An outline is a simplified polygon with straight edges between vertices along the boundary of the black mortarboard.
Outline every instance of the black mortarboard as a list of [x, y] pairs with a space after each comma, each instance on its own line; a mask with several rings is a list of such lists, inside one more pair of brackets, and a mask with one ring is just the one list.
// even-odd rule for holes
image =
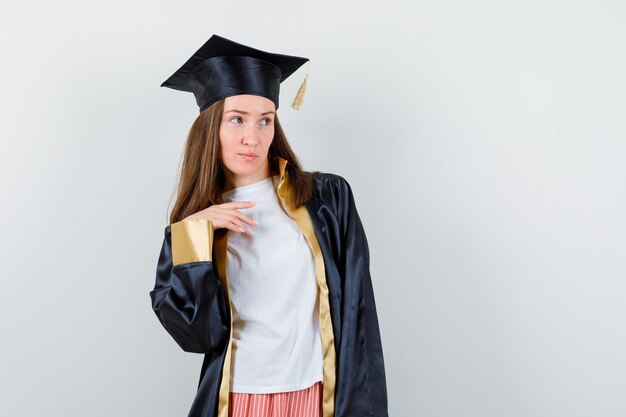
[[279, 104], [279, 85], [309, 59], [307, 58], [271, 53], [252, 48], [232, 41], [214, 34], [204, 45], [189, 58], [186, 63], [164, 82], [160, 86], [193, 93], [201, 112], [220, 99], [238, 94], [252, 94], [262, 96], [272, 100], [277, 108]]

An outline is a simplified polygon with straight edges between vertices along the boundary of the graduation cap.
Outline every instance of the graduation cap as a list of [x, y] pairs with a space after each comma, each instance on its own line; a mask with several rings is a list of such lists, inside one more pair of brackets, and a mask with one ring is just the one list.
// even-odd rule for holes
[[[252, 48], [248, 46], [240, 44], [217, 35], [212, 35], [210, 39], [187, 60], [177, 71], [161, 84], [160, 86], [193, 93], [201, 112], [217, 101], [226, 97], [242, 94], [251, 94], [265, 97], [273, 101], [277, 110], [279, 103], [279, 85], [309, 59], [307, 58], [271, 53]], [[293, 108], [299, 109], [306, 87], [307, 74], [292, 105]]]

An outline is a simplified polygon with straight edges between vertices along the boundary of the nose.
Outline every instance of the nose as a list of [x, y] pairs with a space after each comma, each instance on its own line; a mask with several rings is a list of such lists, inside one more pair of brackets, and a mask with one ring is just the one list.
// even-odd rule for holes
[[256, 128], [254, 125], [248, 125], [250, 126], [246, 126], [243, 133], [242, 142], [244, 145], [252, 147], [257, 145], [258, 144], [258, 140]]

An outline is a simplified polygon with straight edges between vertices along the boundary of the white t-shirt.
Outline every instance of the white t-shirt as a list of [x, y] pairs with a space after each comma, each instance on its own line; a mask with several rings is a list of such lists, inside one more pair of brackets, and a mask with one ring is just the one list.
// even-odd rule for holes
[[282, 208], [275, 190], [280, 177], [274, 176], [248, 185], [232, 189], [222, 194], [224, 201], [256, 201], [254, 207], [237, 210], [255, 219], [259, 226], [246, 225], [252, 234], [228, 231], [227, 266], [229, 293], [233, 308], [233, 326], [231, 392], [266, 393], [301, 390], [323, 380], [322, 351], [319, 323], [319, 295], [313, 254], [309, 245], [295, 221], [288, 216]]

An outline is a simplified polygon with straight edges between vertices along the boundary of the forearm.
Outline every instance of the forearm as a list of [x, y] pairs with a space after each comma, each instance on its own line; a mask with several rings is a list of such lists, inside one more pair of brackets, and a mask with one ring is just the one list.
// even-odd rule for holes
[[205, 353], [217, 350], [224, 343], [229, 331], [229, 314], [224, 292], [212, 261], [213, 228], [210, 220], [193, 220], [174, 223], [165, 230], [165, 235], [157, 267], [155, 286], [150, 293], [153, 310], [164, 327], [184, 351]]

